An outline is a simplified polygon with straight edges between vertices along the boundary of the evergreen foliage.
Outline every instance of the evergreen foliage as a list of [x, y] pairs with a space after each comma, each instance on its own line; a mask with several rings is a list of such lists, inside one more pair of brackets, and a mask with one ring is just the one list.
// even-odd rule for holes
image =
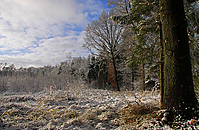
[[[159, 1], [151, 0], [131, 0], [131, 4], [130, 13], [123, 15], [119, 15], [110, 18], [118, 23], [132, 25], [132, 30], [136, 32], [137, 36], [138, 43], [136, 47], [137, 47], [138, 51], [134, 51], [135, 53], [130, 60], [138, 62], [135, 60], [136, 56], [142, 52], [142, 50], [147, 50], [140, 47], [141, 45], [143, 48], [143, 43], [148, 43], [144, 40], [148, 33], [152, 34], [156, 33], [158, 25], [160, 25], [160, 18], [159, 14], [161, 14], [161, 19], [164, 23], [163, 30], [164, 41], [165, 49], [164, 47], [165, 63], [164, 73], [165, 82], [164, 86], [165, 86], [163, 94], [162, 92], [163, 102], [163, 107], [170, 109], [173, 111], [173, 107], [181, 111], [180, 113], [186, 118], [190, 118], [192, 113], [188, 110], [181, 110], [189, 106], [187, 99], [183, 99], [187, 92], [189, 92], [189, 98], [193, 101], [190, 107], [194, 107], [195, 103], [195, 93], [191, 90], [193, 90], [193, 86], [191, 83], [192, 77], [189, 72], [188, 72], [190, 68], [185, 71], [184, 66], [190, 67], [189, 64], [189, 55], [188, 46], [186, 46], [188, 42], [187, 34], [185, 33], [186, 23], [177, 15], [180, 14], [182, 18], [184, 12], [182, 11], [183, 7], [182, 1], [178, 1], [179, 5], [177, 7], [175, 2], [168, 1], [164, 0], [160, 1], [161, 8], [159, 5]], [[190, 23], [188, 27], [189, 34], [192, 34], [190, 38], [195, 39], [197, 35], [197, 19], [198, 18], [194, 17], [195, 20], [191, 22], [191, 20], [188, 22]], [[183, 92], [181, 93], [179, 90], [179, 84], [181, 84]], [[187, 14], [187, 18], [191, 19], [190, 18], [191, 16]], [[183, 106], [180, 100], [183, 100], [184, 104]], [[178, 98], [175, 97], [176, 93], [178, 93]], [[180, 103], [182, 108], [177, 107]], [[172, 25], [175, 20], [175, 26]], [[187, 87], [187, 86], [190, 86], [189, 91]], [[180, 48], [176, 50], [176, 46]], [[180, 52], [184, 49], [184, 53]], [[144, 63], [142, 58], [140, 61]], [[177, 35], [181, 33], [181, 36]], [[133, 64], [128, 66], [134, 66]], [[181, 99], [178, 100], [179, 96]], [[178, 39], [174, 38], [178, 37]], [[177, 58], [181, 57], [181, 59]], [[173, 104], [174, 106], [170, 105]], [[196, 16], [195, 14], [191, 12]], [[178, 44], [181, 43], [181, 45]]]
[[157, 38], [157, 33], [159, 17], [158, 13], [156, 9], [158, 8], [158, 1], [150, 1], [150, 2], [146, 0], [132, 0], [131, 3], [130, 13], [129, 13], [125, 15], [120, 15], [112, 17], [110, 18], [113, 20], [118, 22], [122, 24], [126, 24], [131, 25], [132, 31], [134, 31], [136, 35], [137, 41], [137, 43], [133, 43], [132, 48], [132, 56], [130, 56], [126, 62], [128, 67], [134, 68], [137, 64], [141, 65], [143, 69], [142, 72], [142, 87], [143, 91], [145, 89], [144, 84], [145, 86], [145, 74], [144, 65], [147, 63], [157, 62], [159, 61], [154, 61], [155, 57], [157, 58], [158, 52], [158, 47], [159, 49], [157, 42], [158, 36]]
[[88, 73], [88, 77], [87, 75], [89, 82], [90, 84], [92, 80], [97, 80], [99, 77], [98, 72], [99, 74], [99, 61], [96, 60], [94, 56], [91, 58], [91, 62], [88, 66], [89, 72]]

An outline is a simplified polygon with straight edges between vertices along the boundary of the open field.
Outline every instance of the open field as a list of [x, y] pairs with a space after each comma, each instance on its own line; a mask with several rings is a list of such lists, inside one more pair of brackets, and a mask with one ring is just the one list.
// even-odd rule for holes
[[[119, 92], [104, 90], [93, 89], [89, 89], [82, 87], [75, 87], [67, 90], [62, 90], [54, 91], [51, 89], [37, 93], [31, 94], [11, 94], [7, 93], [1, 94], [0, 105], [0, 129], [11, 130], [17, 129], [36, 130], [50, 130], [48, 129], [57, 130], [104, 130], [115, 129], [119, 130], [126, 129], [171, 129], [168, 125], [164, 125], [162, 122], [157, 120], [157, 115], [159, 107], [159, 101], [160, 97], [158, 91], [152, 92], [147, 91], [141, 92]], [[186, 128], [197, 127], [199, 126], [189, 125], [189, 121], [180, 124], [185, 125], [187, 124]], [[143, 110], [143, 113], [135, 109], [136, 106]], [[138, 111], [137, 115], [134, 113], [130, 114], [131, 111]], [[195, 125], [199, 122], [195, 121]]]

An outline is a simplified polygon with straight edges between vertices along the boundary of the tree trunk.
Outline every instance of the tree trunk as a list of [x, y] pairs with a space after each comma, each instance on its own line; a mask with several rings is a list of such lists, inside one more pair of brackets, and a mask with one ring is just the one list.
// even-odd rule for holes
[[164, 73], [164, 69], [163, 71], [164, 67], [164, 63], [163, 52], [163, 44], [162, 37], [163, 39], [162, 34], [162, 24], [160, 21], [159, 26], [159, 44], [161, 48], [160, 49], [160, 103], [162, 108], [163, 97], [164, 91], [164, 78], [163, 80]]
[[145, 91], [145, 76], [144, 63], [141, 64], [142, 70], [142, 90]]
[[133, 92], [134, 90], [134, 68], [132, 66], [131, 73], [131, 86]]
[[117, 91], [121, 91], [120, 90], [118, 82], [118, 77], [117, 73], [116, 62], [114, 54], [112, 50], [111, 49], [111, 54], [113, 66], [114, 72], [114, 78]]
[[196, 107], [197, 101], [194, 90], [193, 83], [191, 68], [190, 55], [188, 41], [187, 28], [187, 24], [185, 15], [184, 11], [183, 0], [160, 0], [160, 13], [162, 25], [163, 32], [164, 52], [165, 56], [164, 73], [164, 95], [162, 104], [162, 108], [169, 109], [174, 115], [176, 111], [180, 113], [185, 119], [189, 119], [193, 117], [193, 107]]
[[115, 83], [117, 91], [120, 91], [119, 84], [118, 85], [118, 80], [117, 71], [115, 58], [113, 56], [113, 60], [112, 58], [113, 62], [114, 74], [115, 74], [114, 79], [115, 77]]

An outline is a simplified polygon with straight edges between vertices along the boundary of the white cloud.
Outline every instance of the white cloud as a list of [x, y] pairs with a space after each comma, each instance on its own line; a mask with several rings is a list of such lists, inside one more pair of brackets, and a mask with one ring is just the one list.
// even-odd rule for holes
[[27, 67], [31, 65], [36, 66], [43, 66], [48, 64], [54, 65], [60, 62], [65, 60], [66, 53], [73, 52], [73, 56], [85, 56], [87, 51], [82, 48], [84, 33], [84, 29], [87, 25], [90, 20], [96, 19], [100, 12], [103, 10], [104, 6], [100, 0], [0, 0], [0, 62], [4, 62], [13, 63], [17, 66], [20, 67], [20, 66]]

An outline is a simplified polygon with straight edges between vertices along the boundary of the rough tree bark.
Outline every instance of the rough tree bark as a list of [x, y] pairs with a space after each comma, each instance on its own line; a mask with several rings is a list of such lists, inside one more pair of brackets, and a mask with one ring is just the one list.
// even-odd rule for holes
[[183, 0], [160, 0], [160, 13], [162, 25], [163, 32], [164, 52], [165, 56], [164, 73], [164, 95], [163, 99], [162, 108], [169, 109], [174, 115], [176, 111], [180, 113], [185, 119], [189, 119], [193, 117], [193, 111], [197, 103], [197, 98], [196, 100], [194, 89], [192, 77], [190, 57], [189, 47], [188, 43], [187, 24], [185, 15], [184, 11]]
[[160, 55], [160, 103], [162, 107], [163, 98], [164, 90], [164, 65], [163, 50], [163, 41], [162, 37], [163, 39], [162, 32], [162, 24], [160, 21], [159, 26], [159, 44], [161, 48], [160, 49], [160, 53], [159, 51]]

